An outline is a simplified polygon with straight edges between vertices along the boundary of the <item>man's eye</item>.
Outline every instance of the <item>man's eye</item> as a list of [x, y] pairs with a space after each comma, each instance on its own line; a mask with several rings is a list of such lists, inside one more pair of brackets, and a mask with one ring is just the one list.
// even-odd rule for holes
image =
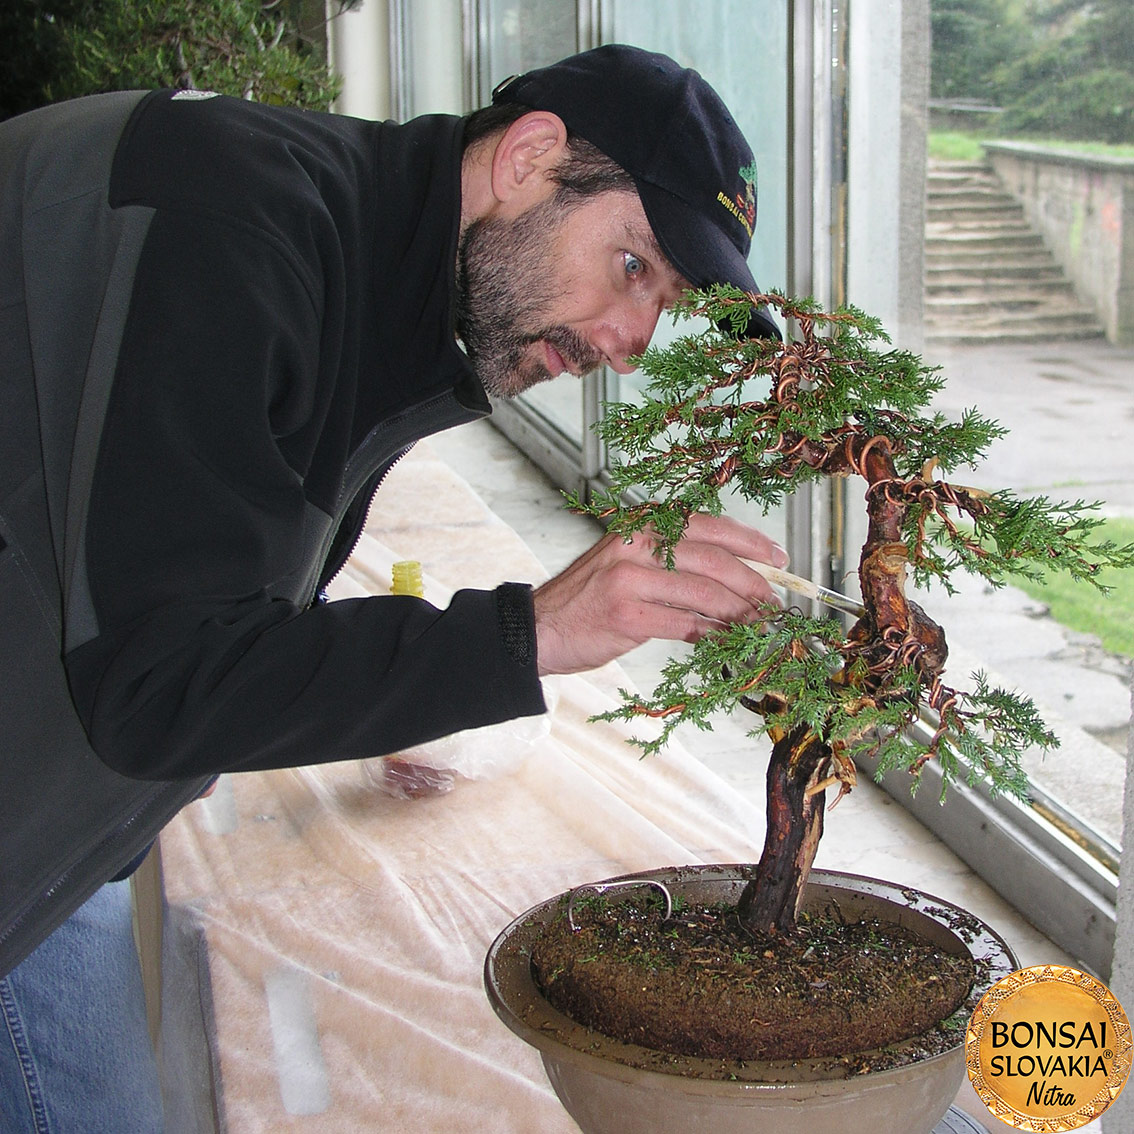
[[630, 253], [623, 253], [624, 265], [624, 269], [627, 275], [634, 276], [641, 274], [645, 269], [644, 263], [637, 257]]

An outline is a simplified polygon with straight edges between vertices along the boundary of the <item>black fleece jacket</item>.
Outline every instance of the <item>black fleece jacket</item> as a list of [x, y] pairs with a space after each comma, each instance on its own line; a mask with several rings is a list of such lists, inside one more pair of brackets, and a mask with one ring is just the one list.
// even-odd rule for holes
[[109, 204], [153, 210], [134, 276], [92, 481], [84, 545], [90, 612], [81, 633], [70, 627], [65, 662], [75, 704], [100, 759], [128, 777], [167, 779], [369, 756], [545, 708], [537, 674], [530, 588], [507, 584], [494, 591], [460, 590], [444, 612], [410, 597], [319, 602], [319, 590], [349, 552], [373, 491], [390, 463], [416, 439], [489, 412], [487, 401], [453, 335], [453, 281], [460, 206], [461, 120], [439, 115], [396, 126], [268, 107], [233, 99], [159, 92], [138, 104], [114, 156]]

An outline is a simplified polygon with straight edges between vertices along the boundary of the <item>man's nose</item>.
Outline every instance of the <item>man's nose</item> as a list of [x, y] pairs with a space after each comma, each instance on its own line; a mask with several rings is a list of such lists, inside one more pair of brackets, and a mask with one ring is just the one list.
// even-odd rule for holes
[[652, 339], [660, 314], [660, 308], [647, 310], [634, 307], [619, 312], [618, 317], [609, 324], [595, 344], [607, 356], [609, 366], [618, 374], [630, 374], [637, 368], [627, 360], [643, 354]]

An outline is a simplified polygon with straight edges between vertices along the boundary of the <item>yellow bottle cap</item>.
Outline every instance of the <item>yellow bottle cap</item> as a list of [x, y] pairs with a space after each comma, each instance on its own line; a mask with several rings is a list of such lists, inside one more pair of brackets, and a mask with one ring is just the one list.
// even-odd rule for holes
[[392, 564], [391, 593], [395, 595], [407, 595], [420, 598], [424, 598], [424, 588], [421, 563], [417, 561], [400, 561]]

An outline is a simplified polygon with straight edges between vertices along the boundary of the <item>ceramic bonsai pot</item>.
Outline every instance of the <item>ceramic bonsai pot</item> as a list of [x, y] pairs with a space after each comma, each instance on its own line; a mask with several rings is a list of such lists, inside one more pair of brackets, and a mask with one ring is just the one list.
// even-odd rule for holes
[[[702, 1130], [722, 1134], [810, 1134], [837, 1130], [842, 1134], [929, 1134], [948, 1110], [964, 1078], [964, 1023], [986, 989], [1019, 966], [1007, 945], [994, 931], [957, 906], [906, 887], [849, 874], [814, 870], [805, 890], [804, 907], [813, 911], [836, 904], [845, 920], [880, 919], [917, 932], [947, 951], [971, 955], [978, 975], [970, 995], [954, 1015], [956, 1043], [931, 1057], [910, 1057], [918, 1045], [913, 1040], [871, 1053], [847, 1053], [848, 1058], [737, 1063], [673, 1055], [614, 1040], [571, 1020], [545, 1001], [531, 974], [530, 945], [562, 908], [563, 894], [544, 901], [513, 921], [492, 944], [485, 963], [486, 990], [496, 1013], [511, 1030], [539, 1051], [553, 1089], [585, 1134], [682, 1134]], [[620, 877], [661, 881], [675, 897], [698, 903], [736, 902], [745, 883], [743, 866], [717, 865], [671, 868]]]

